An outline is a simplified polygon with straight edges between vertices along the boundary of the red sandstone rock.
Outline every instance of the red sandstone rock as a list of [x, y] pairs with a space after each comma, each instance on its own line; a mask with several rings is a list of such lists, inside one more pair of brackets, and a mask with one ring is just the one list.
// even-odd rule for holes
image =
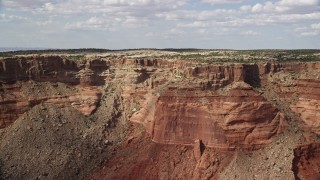
[[[170, 144], [179, 144], [192, 145], [195, 139], [201, 139], [206, 146], [223, 149], [248, 148], [258, 148], [271, 142], [271, 138], [282, 130], [284, 125], [284, 117], [269, 103], [261, 96], [257, 95], [252, 96], [248, 95], [242, 95], [243, 91], [238, 91], [238, 95], [228, 96], [194, 96], [176, 97], [169, 94], [182, 94], [185, 92], [171, 92], [159, 97], [157, 104], [153, 124], [152, 137], [155, 142]], [[248, 94], [252, 93], [252, 90], [244, 90]]]
[[[205, 65], [192, 67], [192, 62], [160, 59], [144, 59], [136, 60], [124, 59], [117, 61], [106, 61], [99, 59], [88, 61], [72, 61], [56, 56], [46, 57], [39, 56], [24, 58], [9, 58], [1, 61], [0, 72], [0, 80], [3, 84], [20, 80], [32, 79], [37, 81], [60, 82], [83, 85], [83, 87], [104, 84], [104, 70], [113, 67], [120, 69], [108, 74], [109, 81], [112, 81], [112, 75], [124, 82], [122, 95], [124, 109], [131, 121], [142, 123], [150, 134], [155, 142], [171, 144], [181, 144], [192, 145], [196, 139], [201, 139], [206, 146], [225, 149], [244, 148], [255, 149], [263, 146], [271, 142], [271, 138], [280, 132], [285, 125], [283, 115], [269, 102], [253, 90], [252, 86], [259, 87], [260, 80], [267, 81], [263, 75], [282, 71], [287, 72], [302, 72], [309, 68], [316, 69], [319, 65], [315, 63], [283, 63], [245, 64]], [[40, 97], [33, 99], [19, 99], [19, 95], [13, 93], [9, 101], [0, 101], [2, 127], [10, 123], [20, 115], [35, 105], [41, 103], [51, 103], [65, 105], [71, 105], [86, 115], [92, 114], [100, 100], [100, 93], [93, 89], [79, 93], [70, 95], [61, 95], [49, 97]], [[297, 87], [305, 87], [311, 84], [313, 88], [298, 90], [301, 94], [298, 102], [290, 107], [300, 114], [306, 124], [317, 128], [318, 108], [318, 83], [313, 80], [302, 81], [296, 83]], [[13, 113], [17, 115], [9, 117]]]
[[[66, 83], [72, 85], [76, 85], [80, 84], [83, 88], [76, 87], [73, 89], [77, 89], [81, 92], [75, 94], [61, 95], [52, 95], [43, 97], [33, 96], [27, 98], [23, 96], [20, 91], [20, 87], [15, 87], [11, 85], [5, 90], [4, 99], [0, 99], [0, 128], [6, 127], [10, 124], [22, 114], [34, 106], [40, 103], [49, 103], [63, 106], [67, 105], [71, 105], [85, 115], [90, 115], [96, 108], [100, 101], [101, 92], [93, 85], [101, 85], [105, 84], [104, 80], [105, 76], [101, 73], [110, 67], [109, 66], [106, 61], [99, 60], [85, 61], [74, 61], [57, 56], [30, 56], [28, 57], [23, 57], [7, 58], [0, 61], [0, 88], [2, 84], [11, 84], [18, 81], [32, 80], [42, 82], [50, 82], [54, 83], [59, 82]], [[43, 89], [40, 90], [34, 89], [35, 93], [38, 91], [46, 91]]]
[[[224, 149], [246, 148], [251, 149], [259, 148], [271, 142], [271, 138], [281, 132], [286, 125], [283, 115], [260, 95], [255, 92], [251, 86], [241, 81], [246, 81], [256, 86], [259, 82], [259, 67], [255, 64], [244, 65], [240, 64], [233, 66], [227, 66], [211, 65], [199, 67], [188, 68], [186, 84], [178, 80], [176, 84], [163, 89], [157, 93], [157, 89], [163, 85], [154, 83], [151, 89], [137, 86], [127, 86], [123, 88], [123, 95], [125, 107], [131, 107], [137, 104], [142, 108], [129, 110], [133, 113], [129, 117], [131, 121], [142, 123], [150, 134], [155, 142], [167, 144], [177, 144], [192, 145], [196, 139], [202, 139], [204, 144], [209, 147]], [[224, 87], [228, 88], [221, 94], [214, 92]], [[143, 99], [140, 101], [132, 102], [133, 99]], [[167, 79], [177, 77], [173, 75]], [[131, 79], [128, 83], [135, 83]], [[149, 75], [152, 77], [156, 73]]]
[[71, 106], [78, 110], [85, 115], [89, 115], [93, 113], [99, 104], [101, 96], [101, 92], [96, 88], [92, 87], [90, 88], [79, 88], [79, 93], [75, 94], [63, 95], [59, 95], [47, 97], [38, 97], [31, 99], [32, 98], [26, 99], [22, 99], [3, 101], [0, 102], [0, 128], [4, 128], [14, 122], [19, 116], [32, 108], [32, 107], [41, 103], [49, 104], [53, 104], [61, 106]]
[[[99, 79], [98, 73], [109, 68], [106, 61], [96, 60], [84, 62], [78, 61], [73, 61], [68, 59], [64, 59], [59, 56], [29, 56], [31, 57], [8, 58], [4, 59], [0, 61], [0, 83], [8, 83], [15, 82], [19, 80], [31, 80], [39, 81], [60, 82], [74, 84], [84, 83], [90, 85], [95, 85]], [[84, 63], [88, 63], [88, 65], [82, 64]], [[100, 77], [101, 80], [105, 77]]]
[[194, 156], [197, 161], [200, 160], [202, 154], [201, 149], [201, 142], [198, 138], [196, 141], [195, 139], [194, 146]]
[[[149, 149], [145, 149], [146, 145], [137, 143], [140, 139], [128, 139], [126, 147], [135, 147], [140, 153], [132, 156], [132, 151], [124, 154], [133, 159], [128, 165], [118, 165], [118, 161], [123, 161], [123, 154], [119, 154], [120, 158], [113, 160], [116, 165], [113, 169], [115, 175], [110, 177], [137, 178], [143, 174], [147, 177], [168, 179], [170, 170], [178, 169], [187, 171], [183, 168], [176, 168], [181, 161], [181, 157], [195, 162], [187, 167], [188, 175], [184, 177], [199, 179], [204, 178], [215, 178], [219, 167], [226, 167], [209, 151], [202, 155], [200, 139], [206, 146], [224, 150], [245, 149], [257, 149], [263, 147], [271, 142], [273, 137], [282, 132], [286, 124], [283, 114], [262, 96], [252, 87], [260, 87], [260, 81], [269, 83], [271, 76], [280, 73], [299, 73], [320, 68], [320, 63], [284, 63], [197, 65], [189, 61], [183, 61], [159, 59], [122, 59], [118, 61], [106, 61], [101, 59], [74, 61], [57, 56], [46, 57], [38, 56], [23, 58], [8, 58], [0, 61], [0, 91], [4, 91], [1, 86], [19, 81], [31, 80], [43, 82], [60, 82], [69, 84], [79, 92], [44, 96], [36, 95], [27, 98], [22, 95], [18, 87], [13, 85], [0, 94], [0, 128], [7, 126], [22, 114], [40, 103], [62, 106], [71, 106], [86, 115], [92, 114], [100, 103], [101, 92], [96, 85], [105, 85], [105, 83], [120, 83], [122, 87], [121, 99], [116, 104], [124, 108], [123, 112], [131, 121], [143, 124], [154, 142]], [[279, 90], [275, 90], [280, 96], [288, 99], [294, 98], [291, 109], [301, 114], [301, 119], [314, 131], [319, 133], [319, 77], [304, 78], [300, 77], [297, 81], [290, 83], [272, 81]], [[295, 156], [293, 167], [297, 177], [309, 179], [319, 179], [319, 144], [312, 144], [299, 147], [294, 150]], [[193, 149], [178, 151], [170, 146], [161, 144], [195, 145]], [[164, 156], [160, 151], [160, 147], [171, 150]], [[104, 82], [107, 76], [109, 81]], [[107, 144], [111, 144], [106, 141], [101, 141]], [[105, 72], [109, 67], [111, 71]]]
[[290, 106], [292, 110], [300, 114], [301, 118], [306, 125], [308, 127], [314, 132], [318, 134], [320, 134], [320, 87], [320, 81], [319, 79], [315, 80], [311, 79], [302, 79], [304, 80], [299, 80], [297, 84], [297, 90], [299, 93], [299, 98], [298, 98], [296, 103], [295, 103]]
[[306, 180], [316, 180], [320, 179], [320, 144], [318, 143], [311, 143], [313, 144], [302, 145], [294, 149], [294, 156], [292, 169], [295, 175], [296, 180], [297, 179]]

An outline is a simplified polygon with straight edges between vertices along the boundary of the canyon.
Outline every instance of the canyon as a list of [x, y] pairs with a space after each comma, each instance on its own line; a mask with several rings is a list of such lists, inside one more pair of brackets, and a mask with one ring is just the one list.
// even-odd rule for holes
[[[31, 54], [0, 58], [0, 176], [6, 179], [189, 179], [318, 179], [320, 175], [320, 62], [301, 62], [297, 61], [281, 62], [272, 60], [252, 62], [212, 62], [152, 56], [141, 57], [141, 51], [134, 52], [134, 57], [123, 55], [125, 52], [112, 52], [110, 56], [103, 54], [72, 55], [58, 54]], [[143, 53], [157, 54], [161, 52], [144, 50]]]

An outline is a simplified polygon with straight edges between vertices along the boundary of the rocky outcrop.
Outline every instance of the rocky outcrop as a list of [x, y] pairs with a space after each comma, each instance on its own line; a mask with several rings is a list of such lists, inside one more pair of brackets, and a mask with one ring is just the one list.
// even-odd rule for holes
[[154, 114], [154, 118], [151, 125], [146, 126], [153, 127], [150, 132], [152, 135], [152, 139], [156, 142], [168, 144], [180, 144], [191, 145], [196, 139], [200, 139], [206, 147], [212, 147], [220, 149], [234, 149], [238, 148], [253, 149], [259, 148], [271, 142], [271, 138], [282, 131], [285, 125], [284, 118], [282, 114], [261, 96], [256, 94], [253, 90], [247, 87], [245, 88], [238, 87], [229, 91], [229, 95], [198, 95], [199, 91], [170, 91], [160, 96], [157, 102]]
[[44, 104], [52, 104], [60, 106], [60, 107], [71, 106], [73, 107], [85, 115], [89, 115], [93, 113], [96, 109], [99, 104], [101, 96], [101, 92], [97, 88], [90, 87], [86, 88], [81, 88], [77, 89], [81, 92], [74, 94], [63, 95], [59, 95], [44, 97], [37, 97], [25, 99], [17, 98], [19, 99], [0, 101], [0, 128], [4, 128], [13, 123], [16, 119], [36, 105], [43, 103]]
[[298, 92], [299, 94], [296, 103], [291, 105], [291, 109], [300, 114], [301, 118], [306, 125], [308, 127], [314, 132], [318, 134], [320, 134], [320, 86], [320, 80], [318, 79], [302, 79], [298, 81], [297, 85], [299, 88]]
[[194, 148], [193, 153], [194, 151], [194, 156], [197, 161], [200, 160], [202, 154], [204, 149], [203, 145], [201, 141], [202, 140], [196, 139], [194, 143]]
[[34, 57], [29, 57], [9, 58], [2, 60], [0, 63], [3, 66], [0, 66], [0, 82], [4, 83], [8, 83], [13, 82], [20, 80], [27, 80], [32, 79], [40, 81], [56, 81], [77, 84], [79, 83], [79, 79], [76, 79], [75, 76], [76, 73], [79, 69], [75, 61], [65, 60], [58, 56], [53, 56], [43, 57], [38, 56]]
[[309, 70], [318, 69], [320, 68], [320, 64], [317, 62], [297, 62], [293, 63], [267, 63], [270, 68], [270, 72], [274, 73], [279, 72], [290, 72], [299, 73], [304, 72]]
[[29, 57], [25, 57], [7, 58], [0, 61], [0, 83], [13, 83], [20, 80], [32, 80], [46, 82], [59, 82], [71, 84], [75, 85], [79, 84], [88, 85], [95, 85], [99, 82], [100, 84], [103, 77], [99, 78], [101, 72], [108, 69], [107, 61], [96, 60], [88, 61], [83, 61], [69, 60], [68, 58], [64, 58], [60, 56], [31, 56]]
[[294, 173], [295, 177], [295, 179], [308, 180], [315, 180], [320, 179], [320, 144], [318, 143], [311, 143], [313, 144], [302, 145], [294, 149], [294, 157], [292, 165], [292, 169]]
[[[187, 68], [187, 70], [177, 69], [170, 74], [160, 73], [156, 70], [148, 75], [150, 77], [152, 86], [148, 86], [145, 84], [141, 86], [127, 86], [123, 88], [123, 93], [124, 101], [127, 107], [136, 107], [129, 110], [129, 117], [131, 121], [142, 123], [151, 135], [153, 141], [165, 144], [177, 144], [192, 145], [196, 139], [201, 140], [205, 146], [228, 150], [240, 148], [249, 149], [257, 149], [270, 143], [272, 138], [283, 130], [286, 125], [284, 116], [269, 102], [258, 93], [253, 90], [253, 87], [260, 87], [260, 67], [255, 64], [236, 64], [234, 65], [206, 65]], [[162, 83], [162, 76], [173, 81], [170, 83]], [[268, 67], [264, 65], [264, 73], [268, 73]], [[132, 102], [135, 98], [136, 102]]]
[[[320, 73], [319, 69], [320, 67], [320, 63], [316, 62], [312, 62], [302, 63], [297, 62], [295, 63], [267, 63], [265, 67], [269, 67], [269, 72], [265, 74], [260, 72], [260, 78], [262, 83], [261, 92], [267, 91], [268, 92], [272, 92], [273, 99], [269, 99], [274, 102], [279, 106], [285, 107], [285, 109], [290, 109], [290, 113], [292, 117], [299, 117], [297, 123], [295, 124], [303, 126], [304, 132], [306, 133], [313, 132], [319, 134], [320, 132], [320, 125], [318, 121], [320, 117], [319, 109], [320, 87]], [[263, 69], [261, 66], [259, 69]]]
[[196, 79], [201, 84], [203, 89], [212, 89], [216, 90], [229, 84], [233, 82], [237, 82], [242, 81], [247, 83], [255, 87], [261, 86], [260, 85], [259, 68], [257, 64], [231, 64], [227, 65], [205, 65], [196, 67], [188, 68], [187, 71], [188, 77], [192, 77]]
[[[105, 79], [106, 77], [104, 73], [109, 67], [108, 62], [99, 59], [86, 61], [80, 60], [70, 60], [66, 57], [56, 56], [30, 56], [25, 57], [19, 57], [2, 59], [0, 62], [0, 128], [3, 128], [9, 125], [13, 122], [21, 115], [29, 110], [36, 105], [41, 103], [54, 104], [61, 106], [71, 106], [83, 113], [84, 115], [88, 115], [92, 114], [100, 103], [101, 92], [96, 86], [105, 84]], [[62, 83], [70, 85], [58, 92], [55, 91], [49, 92], [48, 86], [44, 89], [37, 89], [45, 87], [31, 87], [28, 82], [34, 82]], [[29, 89], [30, 93], [26, 94], [23, 89]], [[57, 89], [55, 86], [53, 89]]]
[[309, 63], [305, 64], [299, 64], [303, 67], [295, 66], [289, 70], [283, 70], [283, 72], [274, 73], [270, 79], [270, 76], [266, 83], [273, 84], [271, 87], [282, 100], [288, 103], [291, 110], [299, 115], [305, 127], [310, 131], [320, 134], [320, 124], [318, 120], [320, 117], [320, 80], [320, 72], [317, 70], [318, 66], [316, 63]]
[[[110, 53], [102, 55], [58, 56], [43, 55], [23, 56], [0, 59], [0, 128], [6, 128], [1, 130], [3, 151], [1, 157], [5, 164], [7, 177], [19, 177], [31, 169], [37, 170], [39, 159], [45, 152], [49, 159], [52, 150], [42, 142], [47, 142], [58, 150], [61, 146], [56, 143], [62, 140], [66, 143], [66, 151], [59, 150], [58, 158], [73, 154], [66, 160], [51, 166], [66, 168], [65, 172], [73, 168], [72, 173], [77, 174], [94, 155], [99, 160], [94, 163], [98, 166], [107, 163], [102, 173], [98, 178], [118, 179], [139, 178], [168, 179], [217, 179], [221, 177], [228, 179], [250, 179], [288, 177], [293, 178], [293, 172], [297, 179], [319, 179], [319, 143], [300, 145], [307, 141], [314, 142], [318, 136], [312, 133], [306, 137], [306, 130], [320, 134], [319, 114], [320, 80], [320, 63], [280, 63], [276, 62], [256, 63], [206, 63], [202, 61], [153, 58], [137, 58], [143, 56], [131, 56], [127, 58], [122, 55], [118, 59]], [[32, 161], [32, 166], [25, 168], [25, 164], [16, 166], [21, 154], [29, 154], [23, 162]], [[42, 176], [53, 177], [46, 169], [32, 174], [32, 180]], [[70, 143], [79, 147], [90, 148], [90, 154], [84, 154], [69, 146]], [[69, 162], [85, 157], [82, 163], [70, 168]], [[42, 149], [34, 150], [35, 141]], [[239, 172], [248, 172], [248, 175], [237, 176]], [[24, 133], [30, 135], [25, 143]], [[11, 152], [12, 149], [18, 149], [18, 153]], [[106, 153], [104, 157], [99, 157], [101, 153]], [[220, 174], [223, 170], [228, 175]], [[50, 139], [45, 136], [55, 137]], [[128, 123], [129, 120], [135, 124]], [[26, 146], [28, 151], [24, 152]]]
[[[95, 109], [99, 103], [101, 94], [96, 86], [118, 83], [122, 83], [122, 90], [121, 94], [125, 113], [131, 121], [143, 124], [151, 136], [152, 140], [159, 143], [193, 145], [195, 140], [199, 139], [205, 146], [229, 150], [240, 148], [249, 149], [257, 149], [270, 143], [273, 137], [281, 132], [286, 125], [284, 115], [261, 95], [255, 88], [260, 88], [265, 83], [272, 82], [279, 88], [278, 95], [285, 98], [292, 97], [296, 90], [299, 94], [297, 102], [292, 104], [291, 108], [296, 112], [300, 113], [303, 120], [307, 125], [317, 128], [318, 109], [318, 81], [298, 77], [290, 83], [284, 84], [273, 77], [277, 74], [290, 73], [301, 73], [309, 69], [318, 69], [318, 63], [278, 63], [248, 64], [197, 64], [193, 62], [161, 59], [131, 59], [107, 60], [98, 58], [89, 60], [71, 60], [65, 57], [55, 56], [32, 56], [28, 57], [9, 58], [1, 60], [0, 73], [0, 83], [5, 84], [29, 80], [40, 82], [61, 82], [69, 85], [78, 92], [49, 96], [41, 96], [28, 99], [24, 96], [19, 94], [19, 90], [5, 90], [11, 94], [9, 98], [3, 98], [0, 104], [2, 128], [15, 120], [18, 116], [39, 103], [52, 103], [72, 106], [86, 115], [90, 115]], [[10, 119], [9, 117], [11, 113], [17, 114]], [[306, 90], [300, 87], [309, 87]]]

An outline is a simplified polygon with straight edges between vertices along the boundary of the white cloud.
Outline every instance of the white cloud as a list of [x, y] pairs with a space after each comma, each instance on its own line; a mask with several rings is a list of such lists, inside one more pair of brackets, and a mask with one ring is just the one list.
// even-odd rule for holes
[[244, 12], [250, 11], [252, 7], [251, 5], [244, 5], [240, 7], [240, 10]]
[[63, 1], [51, 0], [30, 0], [18, 1], [6, 0], [6, 6], [10, 8], [18, 8], [22, 10], [29, 11], [36, 13], [43, 13], [66, 14], [72, 14], [95, 13], [103, 13], [124, 11], [128, 11], [138, 13], [148, 12], [149, 13], [157, 11], [164, 10], [176, 9], [181, 6], [185, 5], [188, 0], [126, 0], [93, 0], [89, 1], [79, 0], [67, 0]]
[[173, 28], [169, 30], [168, 33], [169, 34], [177, 35], [178, 34], [182, 34], [185, 32], [181, 30], [176, 28]]
[[252, 8], [252, 12], [262, 12], [264, 8], [264, 6], [262, 4], [258, 3], [259, 4], [255, 4]]
[[299, 35], [304, 36], [315, 36], [319, 34], [319, 32], [313, 31], [305, 31], [307, 32], [303, 32]]
[[[68, 12], [67, 13], [73, 12], [77, 13], [81, 10], [87, 9], [81, 13], [90, 11], [89, 12], [97, 10], [97, 12], [101, 12], [101, 10], [105, 10], [109, 8], [115, 8], [115, 7], [119, 8], [128, 7], [142, 7], [159, 8], [165, 7], [173, 9], [181, 6], [185, 5], [188, 0], [130, 0], [93, 0], [89, 1], [79, 0], [64, 0], [66, 1], [58, 0], [22, 0], [18, 1], [14, 0], [4, 0], [4, 6], [11, 8], [17, 8], [23, 10], [29, 10], [31, 9], [36, 11], [43, 10], [49, 4], [54, 7], [60, 9], [56, 9], [58, 13]], [[97, 9], [90, 9], [94, 7]]]
[[220, 4], [235, 3], [240, 3], [243, 1], [241, 0], [202, 0], [202, 2], [212, 4]]
[[[236, 27], [248, 25], [267, 25], [281, 23], [296, 22], [304, 20], [319, 20], [319, 13], [313, 7], [320, 0], [281, 0], [274, 2], [268, 1], [251, 5], [243, 5], [235, 9], [223, 9], [201, 10], [194, 9], [188, 10], [183, 8], [190, 0], [98, 0], [87, 1], [79, 0], [52, 1], [48, 0], [31, 0], [19, 1], [7, 0], [6, 5], [12, 7], [33, 7], [30, 9], [23, 9], [31, 11], [36, 14], [41, 14], [45, 16], [62, 15], [76, 16], [80, 13], [82, 16], [91, 17], [83, 21], [70, 20], [66, 27], [69, 29], [77, 28], [94, 29], [108, 29], [113, 26], [134, 27], [141, 27], [141, 25], [147, 26], [158, 22], [171, 21], [178, 21], [177, 27], [202, 28], [206, 28], [215, 26], [222, 27]], [[202, 2], [211, 3], [238, 3], [242, 0], [202, 0]], [[309, 8], [304, 8], [304, 13], [291, 11], [301, 5], [306, 6], [312, 6]]]
[[50, 13], [54, 11], [55, 9], [54, 5], [51, 3], [45, 3], [43, 6], [43, 8], [45, 11]]
[[182, 37], [186, 34], [186, 32], [180, 29], [174, 28], [161, 32], [149, 32], [144, 35], [146, 37], [154, 39], [160, 39], [164, 40], [181, 38]]
[[250, 36], [256, 36], [260, 35], [260, 33], [250, 30], [246, 31], [240, 33], [241, 35]]
[[211, 11], [206, 11], [208, 10], [202, 11], [197, 13], [197, 20], [210, 20], [214, 18], [216, 20], [220, 19], [221, 20], [228, 18], [230, 18], [232, 16], [239, 14], [238, 12], [234, 10], [222, 9], [218, 9]]
[[313, 24], [312, 24], [308, 27], [299, 27], [294, 30], [296, 32], [300, 35], [303, 36], [313, 36], [320, 35], [320, 23], [315, 23]]
[[147, 37], [154, 37], [155, 35], [156, 34], [152, 32], [148, 32], [148, 33], [144, 35]]
[[12, 0], [4, 0], [4, 5], [11, 8], [28, 9], [36, 8], [41, 6], [45, 4], [45, 3], [49, 3], [52, 1], [50, 0], [18, 0], [20, 1]]
[[39, 21], [35, 23], [39, 26], [43, 26], [44, 27], [48, 25], [53, 23], [53, 21], [51, 20], [48, 20], [44, 21]]
[[91, 30], [112, 30], [112, 23], [110, 23], [106, 21], [101, 18], [99, 18], [95, 16], [96, 17], [92, 17], [85, 21], [84, 21], [69, 23], [65, 26], [65, 29], [76, 30], [76, 29]]
[[[319, 0], [276, 0], [258, 1], [234, 0], [202, 0], [198, 1], [186, 0], [89, 0], [91, 1], [77, 0], [4, 0], [3, 5], [12, 15], [0, 15], [0, 22], [7, 22], [21, 19], [17, 14], [23, 14], [32, 19], [28, 24], [33, 23], [40, 31], [50, 29], [67, 32], [71, 30], [83, 33], [87, 33], [87, 31], [113, 31], [108, 34], [117, 34], [117, 32], [128, 33], [129, 37], [131, 32], [140, 33], [145, 33], [140, 35], [147, 38], [159, 38], [163, 37], [170, 38], [186, 37], [186, 39], [190, 38], [189, 34], [203, 37], [206, 36], [217, 36], [227, 34], [253, 36], [262, 35], [258, 32], [253, 31], [258, 26], [264, 26], [276, 31], [282, 31], [291, 32], [295, 35], [308, 36], [319, 34], [320, 11]], [[60, 28], [55, 29], [54, 25], [59, 25]]]
[[251, 11], [254, 13], [276, 13], [274, 12], [279, 13], [284, 12], [290, 10], [290, 8], [286, 6], [281, 6], [276, 3], [270, 2], [272, 1], [268, 1], [266, 2], [262, 3], [264, 4], [258, 3], [256, 4], [251, 7]]
[[210, 28], [217, 27], [224, 28], [228, 27], [231, 28], [253, 26], [260, 26], [281, 25], [285, 24], [289, 25], [294, 23], [298, 23], [307, 21], [311, 21], [320, 20], [320, 12], [316, 12], [307, 14], [267, 14], [269, 13], [263, 14], [252, 14], [246, 15], [236, 12], [230, 11], [229, 14], [224, 12], [223, 10], [218, 10], [215, 12], [221, 12], [220, 14], [212, 12], [211, 13], [201, 12], [194, 16], [190, 16], [190, 19], [184, 21], [180, 21], [177, 25], [177, 27], [182, 28]]
[[114, 29], [116, 26], [133, 28], [138, 27], [147, 26], [158, 20], [177, 20], [177, 16], [170, 12], [178, 11], [180, 7], [184, 6], [188, 0], [130, 0], [94, 0], [90, 1], [76, 0], [71, 0], [51, 2], [43, 2], [47, 0], [37, 0], [42, 2], [38, 7], [30, 9], [23, 9], [29, 11], [35, 14], [40, 14], [46, 16], [76, 16], [80, 15], [83, 17], [91, 17], [83, 21], [76, 20], [72, 20], [66, 25], [66, 29], [75, 29], [106, 30]]
[[[251, 11], [254, 13], [274, 13], [293, 12], [309, 12], [318, 11], [319, 9], [319, 0], [281, 0], [276, 2], [268, 1], [267, 1], [263, 3], [258, 3], [252, 6], [251, 7]], [[244, 8], [248, 9], [248, 5], [242, 8]]]
[[305, 27], [298, 27], [294, 29], [294, 31], [300, 33], [307, 30], [309, 28]]
[[180, 20], [182, 18], [179, 14], [175, 13], [162, 13], [163, 12], [154, 15], [157, 17], [162, 18], [166, 20], [170, 20], [168, 21], [173, 20]]
[[75, 22], [71, 22], [67, 24], [66, 23], [65, 29], [69, 29], [76, 30], [74, 29], [92, 30], [115, 31], [118, 27], [118, 29], [125, 28], [134, 28], [143, 27], [147, 26], [149, 22], [148, 19], [144, 18], [139, 18], [132, 16], [126, 16], [122, 17], [112, 16], [112, 17], [105, 15], [101, 16], [95, 16], [88, 19], [84, 21]]
[[0, 15], [0, 22], [6, 22], [19, 21], [26, 20], [28, 19], [20, 16], [13, 15], [1, 14]]
[[279, 0], [281, 1], [277, 4], [284, 6], [314, 6], [319, 5], [319, 0]]
[[312, 23], [311, 28], [316, 30], [320, 30], [320, 23], [316, 23], [318, 24], [313, 24]]

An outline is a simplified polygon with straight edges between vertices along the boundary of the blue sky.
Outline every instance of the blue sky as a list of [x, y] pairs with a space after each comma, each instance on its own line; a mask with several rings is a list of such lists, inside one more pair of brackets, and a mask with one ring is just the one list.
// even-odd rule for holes
[[242, 0], [93, 0], [89, 1], [81, 0], [0, 0], [0, 47], [32, 47], [55, 48], [103, 48], [112, 49], [135, 48], [177, 48], [250, 49], [277, 49], [320, 48], [320, 0], [276, 0], [264, 1]]

